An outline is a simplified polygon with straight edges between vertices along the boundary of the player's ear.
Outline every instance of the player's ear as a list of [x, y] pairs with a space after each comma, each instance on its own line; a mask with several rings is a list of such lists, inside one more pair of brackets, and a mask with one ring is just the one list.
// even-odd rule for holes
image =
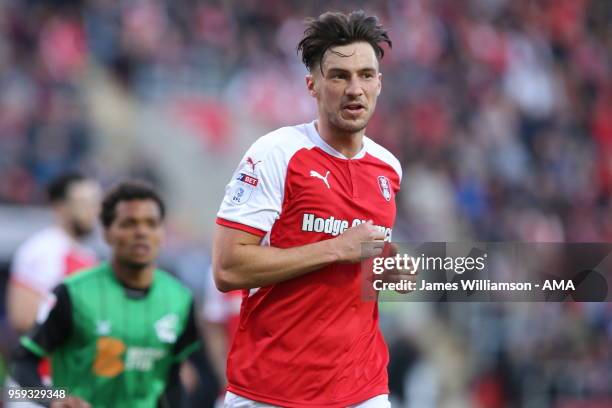
[[313, 97], [317, 97], [317, 93], [315, 87], [315, 83], [314, 76], [311, 74], [306, 74], [305, 79], [306, 85], [310, 95]]
[[380, 94], [382, 89], [382, 80], [383, 76], [382, 73], [378, 73], [378, 79], [377, 96], [381, 95]]

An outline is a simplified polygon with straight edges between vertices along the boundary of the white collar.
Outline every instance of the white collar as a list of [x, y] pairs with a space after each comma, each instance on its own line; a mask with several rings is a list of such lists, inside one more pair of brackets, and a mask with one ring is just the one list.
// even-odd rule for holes
[[348, 158], [328, 144], [320, 135], [315, 125], [316, 119], [311, 122], [306, 124], [306, 129], [309, 137], [317, 147], [319, 147], [324, 151], [334, 157], [346, 160], [355, 160], [360, 159], [364, 157], [367, 150], [367, 143], [368, 139], [364, 134], [363, 141], [363, 145], [360, 151], [352, 158]]

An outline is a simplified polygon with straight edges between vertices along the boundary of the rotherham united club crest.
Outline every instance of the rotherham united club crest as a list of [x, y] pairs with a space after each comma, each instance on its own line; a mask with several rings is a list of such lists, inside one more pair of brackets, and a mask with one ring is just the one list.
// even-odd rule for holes
[[391, 197], [391, 192], [390, 183], [388, 179], [384, 176], [378, 176], [378, 184], [382, 195], [385, 199], [386, 201], [390, 201]]

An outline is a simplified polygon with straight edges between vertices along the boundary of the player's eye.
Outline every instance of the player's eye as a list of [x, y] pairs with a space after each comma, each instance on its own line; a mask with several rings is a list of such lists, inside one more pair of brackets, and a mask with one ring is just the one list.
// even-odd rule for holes
[[147, 220], [147, 226], [151, 228], [156, 228], [159, 224], [159, 222], [155, 219], [151, 219]]
[[126, 219], [119, 223], [120, 226], [126, 228], [132, 227], [135, 225], [135, 221], [132, 219]]

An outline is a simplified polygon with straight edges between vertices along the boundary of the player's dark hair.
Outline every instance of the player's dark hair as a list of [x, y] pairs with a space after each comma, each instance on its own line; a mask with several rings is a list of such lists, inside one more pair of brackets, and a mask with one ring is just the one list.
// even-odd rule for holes
[[78, 182], [83, 181], [87, 179], [84, 175], [78, 172], [71, 171], [71, 172], [62, 173], [51, 181], [47, 187], [47, 196], [49, 203], [54, 204], [65, 201], [67, 197], [68, 191], [71, 185]]
[[165, 205], [155, 188], [146, 182], [133, 180], [120, 183], [111, 189], [105, 196], [102, 203], [102, 209], [100, 215], [100, 219], [104, 228], [109, 228], [116, 216], [116, 207], [120, 202], [136, 200], [152, 200], [158, 205], [160, 212], [161, 219], [165, 218]]
[[380, 23], [376, 16], [367, 16], [363, 10], [354, 11], [347, 15], [339, 12], [325, 12], [315, 19], [311, 18], [306, 20], [306, 27], [303, 37], [296, 48], [302, 55], [302, 61], [311, 72], [316, 66], [320, 64], [326, 51], [332, 47], [350, 44], [357, 42], [367, 42], [372, 46], [379, 61], [385, 55], [381, 44], [385, 42], [391, 47], [392, 43], [387, 32]]

